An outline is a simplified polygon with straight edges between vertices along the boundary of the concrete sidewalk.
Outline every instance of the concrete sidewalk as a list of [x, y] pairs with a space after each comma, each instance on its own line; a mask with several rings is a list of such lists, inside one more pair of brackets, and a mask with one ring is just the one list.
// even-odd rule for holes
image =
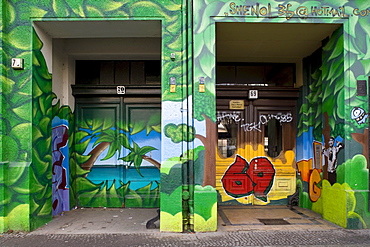
[[370, 229], [358, 230], [346, 230], [322, 219], [321, 216], [309, 210], [297, 207], [291, 210], [285, 206], [262, 206], [232, 207], [219, 207], [218, 232], [196, 233], [173, 233], [161, 232], [157, 229], [146, 229], [146, 222], [157, 215], [157, 209], [106, 208], [81, 208], [70, 211], [56, 217], [49, 223], [30, 233], [22, 233], [4, 234], [0, 236], [0, 247], [6, 247], [15, 246], [24, 247], [76, 246], [80, 247], [109, 246], [168, 246], [272, 246], [370, 246]]
[[[54, 217], [54, 219], [46, 225], [37, 229], [30, 233], [39, 235], [46, 234], [109, 234], [132, 233], [150, 233], [159, 232], [159, 229], [146, 229], [146, 222], [157, 215], [157, 209], [131, 208], [80, 208], [66, 212], [59, 216]], [[320, 215], [307, 209], [296, 207], [291, 210], [285, 206], [224, 206], [218, 208], [218, 232], [240, 231], [251, 230], [304, 230], [317, 231], [337, 229], [341, 229], [340, 227], [322, 219]]]
[[139, 208], [80, 208], [66, 212], [61, 215], [55, 216], [53, 220], [47, 224], [29, 233], [38, 235], [47, 234], [108, 234], [131, 233], [144, 233], [159, 232], [159, 229], [146, 229], [146, 222], [157, 215], [157, 209], [153, 208], [149, 209]]

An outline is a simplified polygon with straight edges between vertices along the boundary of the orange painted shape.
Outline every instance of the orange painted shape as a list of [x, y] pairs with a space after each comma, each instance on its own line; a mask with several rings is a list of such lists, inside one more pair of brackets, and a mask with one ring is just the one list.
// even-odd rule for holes
[[309, 182], [310, 176], [310, 172], [312, 168], [312, 159], [308, 159], [310, 160], [303, 160], [298, 162], [297, 165], [298, 171], [300, 174], [303, 181], [308, 182]]
[[309, 183], [309, 196], [312, 202], [316, 202], [320, 197], [321, 195], [321, 188], [316, 185], [321, 182], [321, 178], [320, 173], [318, 169], [313, 169], [310, 176]]

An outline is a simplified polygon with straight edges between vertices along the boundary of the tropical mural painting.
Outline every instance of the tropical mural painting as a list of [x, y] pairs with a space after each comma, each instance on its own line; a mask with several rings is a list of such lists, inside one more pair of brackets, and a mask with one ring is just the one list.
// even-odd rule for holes
[[159, 192], [160, 146], [161, 142], [160, 127], [160, 109], [131, 109], [130, 121], [127, 125], [121, 121], [117, 123], [114, 115], [110, 115], [109, 109], [89, 106], [79, 106], [77, 126], [75, 139], [76, 145], [77, 165], [85, 171], [77, 179], [75, 189], [79, 206], [88, 207], [159, 207]]

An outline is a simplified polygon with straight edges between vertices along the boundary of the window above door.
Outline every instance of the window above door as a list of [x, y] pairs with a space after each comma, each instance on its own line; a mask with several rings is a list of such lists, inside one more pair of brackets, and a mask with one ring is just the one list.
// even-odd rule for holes
[[76, 60], [76, 85], [160, 85], [161, 81], [161, 60], [131, 60], [127, 61], [119, 60]]
[[245, 63], [221, 62], [217, 63], [216, 70], [216, 83], [219, 85], [242, 85], [247, 86], [278, 87], [294, 87], [296, 73], [295, 72], [296, 68], [294, 63]]

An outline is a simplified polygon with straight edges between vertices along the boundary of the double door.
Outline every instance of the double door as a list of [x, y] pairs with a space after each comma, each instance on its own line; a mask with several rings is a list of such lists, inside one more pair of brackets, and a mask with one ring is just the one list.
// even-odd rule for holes
[[161, 148], [160, 122], [161, 111], [159, 98], [128, 97], [112, 97], [84, 97], [76, 98], [76, 120], [75, 147], [77, 155], [77, 173], [81, 174], [75, 181], [75, 192], [79, 205], [87, 207], [159, 207], [159, 195]]
[[218, 91], [217, 108], [217, 127], [218, 145], [216, 157], [216, 187], [220, 195], [219, 204], [246, 204], [263, 205], [272, 203], [279, 204], [286, 202], [288, 196], [295, 192], [295, 166], [294, 162], [295, 156], [295, 109], [296, 99], [287, 97], [281, 98], [278, 92], [271, 92], [267, 95], [258, 99], [248, 100], [245, 91], [234, 92], [232, 96], [224, 95]]

